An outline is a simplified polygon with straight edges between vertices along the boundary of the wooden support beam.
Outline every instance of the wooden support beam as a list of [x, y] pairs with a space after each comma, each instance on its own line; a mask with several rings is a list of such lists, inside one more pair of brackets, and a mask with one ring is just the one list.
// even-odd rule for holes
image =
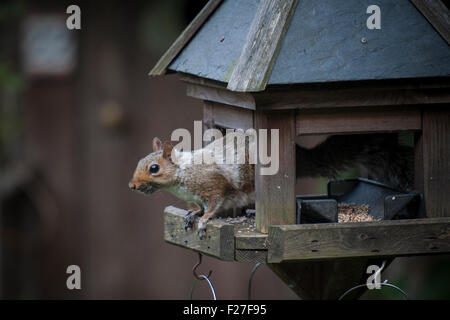
[[379, 108], [350, 108], [328, 109], [317, 109], [299, 110], [296, 117], [296, 129], [297, 135], [326, 134], [355, 133], [386, 132], [393, 131], [413, 131], [422, 129], [421, 111], [417, 108], [393, 107], [389, 108], [385, 107]]
[[235, 261], [239, 262], [262, 263], [266, 263], [267, 261], [267, 250], [248, 250], [236, 249], [235, 252]]
[[[208, 129], [214, 128], [214, 103], [209, 101], [204, 101], [203, 106], [203, 132], [204, 132]], [[209, 143], [204, 142], [204, 146], [205, 146]]]
[[234, 226], [221, 220], [217, 219], [208, 222], [206, 232], [206, 238], [201, 240], [199, 238], [196, 231], [197, 229], [197, 220], [194, 225], [193, 230], [189, 229], [187, 232], [184, 228], [184, 221], [187, 211], [171, 206], [165, 208], [164, 213], [164, 240], [169, 243], [188, 248], [197, 252], [226, 261], [234, 261]]
[[255, 262], [266, 263], [267, 261], [268, 246], [267, 239], [267, 234], [263, 234], [254, 232], [241, 234], [236, 232], [235, 236], [235, 260], [241, 262], [248, 262], [257, 263]]
[[423, 150], [423, 185], [427, 216], [432, 217], [450, 217], [450, 122], [450, 114], [449, 105], [439, 108], [430, 108], [424, 109], [423, 116], [422, 148]]
[[450, 218], [430, 218], [426, 219], [420, 219], [372, 222], [364, 223], [295, 225], [270, 226], [268, 240], [269, 244], [268, 263], [277, 263], [287, 261], [345, 258], [354, 257], [400, 256], [426, 254], [445, 253], [450, 253]]
[[236, 234], [235, 239], [235, 243], [236, 249], [251, 250], [267, 250], [268, 248], [267, 238], [267, 234], [255, 233], [247, 233], [245, 234]]
[[235, 106], [247, 109], [254, 110], [256, 105], [253, 97], [251, 94], [242, 92], [231, 92], [223, 88], [199, 85], [190, 83], [186, 83], [186, 94], [191, 97], [204, 100], [217, 102], [229, 105], [230, 106]]
[[246, 109], [224, 105], [220, 103], [212, 102], [208, 101], [204, 101], [204, 122], [205, 128], [212, 128], [217, 127], [237, 129], [241, 129], [246, 130], [254, 127], [253, 122], [253, 111]]
[[196, 98], [254, 110], [319, 109], [339, 108], [343, 107], [366, 108], [371, 107], [376, 109], [382, 106], [390, 107], [399, 106], [409, 107], [414, 106], [428, 108], [435, 104], [450, 103], [450, 83], [448, 79], [427, 79], [403, 80], [399, 81], [393, 80], [324, 84], [305, 84], [293, 85], [282, 88], [269, 87], [263, 92], [231, 92], [227, 90], [225, 83], [183, 74], [180, 79], [187, 83], [187, 95]]
[[286, 31], [289, 25], [289, 22], [297, 4], [297, 0], [286, 0], [282, 1], [276, 0], [261, 0], [252, 23], [243, 49], [236, 66], [233, 71], [228, 84], [228, 89], [232, 91], [261, 91], [265, 89], [266, 85]]
[[444, 79], [440, 82], [425, 82], [421, 83], [413, 82], [406, 82], [402, 84], [396, 82], [382, 81], [383, 84], [365, 83], [342, 84], [328, 85], [300, 85], [290, 88], [267, 90], [260, 93], [253, 93], [257, 108], [263, 110], [302, 109], [332, 108], [343, 107], [370, 107], [408, 105], [416, 105], [450, 103], [450, 93], [448, 81]]
[[[295, 110], [289, 110], [281, 112], [273, 112], [255, 111], [255, 125], [256, 129], [267, 129], [268, 133], [268, 145], [267, 149], [271, 150], [271, 143], [278, 142], [279, 146], [279, 169], [277, 173], [273, 175], [262, 175], [260, 170], [263, 167], [260, 160], [255, 167], [256, 218], [256, 229], [260, 232], [267, 233], [270, 225], [281, 224], [294, 224], [296, 221], [296, 203], [295, 186], [296, 178], [295, 147]], [[273, 141], [270, 135], [271, 129], [279, 129], [279, 141]]]
[[415, 190], [423, 194], [424, 194], [424, 178], [423, 173], [424, 169], [423, 162], [423, 143], [422, 132], [415, 132], [414, 135], [414, 186]]
[[417, 8], [426, 18], [430, 23], [436, 30], [446, 41], [450, 46], [450, 15], [449, 10], [444, 4], [441, 0], [410, 0]]

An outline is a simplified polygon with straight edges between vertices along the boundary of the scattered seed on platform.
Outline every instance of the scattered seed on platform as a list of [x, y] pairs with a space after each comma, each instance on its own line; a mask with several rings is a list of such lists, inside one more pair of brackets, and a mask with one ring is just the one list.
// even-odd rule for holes
[[369, 205], [363, 204], [365, 205], [348, 204], [342, 203], [338, 205], [338, 223], [357, 222], [366, 222], [375, 221], [374, 217], [369, 214], [370, 209]]

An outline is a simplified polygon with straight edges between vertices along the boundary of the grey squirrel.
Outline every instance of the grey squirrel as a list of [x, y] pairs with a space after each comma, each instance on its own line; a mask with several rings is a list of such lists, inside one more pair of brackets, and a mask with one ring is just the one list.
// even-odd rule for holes
[[[175, 151], [171, 142], [162, 143], [156, 136], [153, 140], [153, 152], [140, 160], [129, 184], [129, 188], [146, 194], [150, 194], [159, 190], [167, 190], [183, 200], [196, 204], [196, 210], [190, 210], [186, 218], [186, 228], [191, 227], [196, 216], [201, 216], [198, 225], [198, 234], [200, 238], [204, 237], [206, 230], [206, 223], [219, 212], [231, 208], [239, 208], [253, 205], [255, 201], [254, 188], [255, 167], [247, 161], [242, 164], [195, 164], [191, 161], [196, 153], [210, 153], [216, 144], [223, 144], [223, 138], [216, 140], [204, 148], [190, 152]], [[398, 134], [392, 133], [382, 133], [380, 134], [336, 135], [330, 137], [312, 149], [309, 149], [296, 145], [296, 177], [319, 177], [335, 178], [339, 172], [348, 168], [357, 166], [365, 169], [369, 173], [369, 177], [383, 182], [395, 188], [408, 190], [412, 187], [413, 149], [399, 144]]]

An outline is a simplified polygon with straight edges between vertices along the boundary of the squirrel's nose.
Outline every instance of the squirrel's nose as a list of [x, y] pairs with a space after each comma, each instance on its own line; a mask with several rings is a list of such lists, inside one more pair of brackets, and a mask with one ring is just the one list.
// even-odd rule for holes
[[128, 185], [130, 189], [135, 190], [136, 190], [137, 187], [135, 186], [137, 185], [132, 182], [129, 182], [129, 185]]

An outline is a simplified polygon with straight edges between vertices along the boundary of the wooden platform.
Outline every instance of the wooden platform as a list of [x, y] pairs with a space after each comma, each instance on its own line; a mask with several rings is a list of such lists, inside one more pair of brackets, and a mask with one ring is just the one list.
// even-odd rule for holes
[[164, 210], [164, 233], [165, 241], [210, 256], [226, 261], [277, 263], [295, 261], [306, 261], [342, 258], [369, 257], [392, 257], [450, 253], [450, 218], [435, 218], [356, 223], [334, 223], [291, 225], [276, 225], [270, 226], [268, 234], [247, 231], [242, 225], [230, 223], [223, 219], [216, 219], [207, 223], [206, 239], [200, 240], [195, 231], [184, 229], [184, 218], [188, 211], [169, 206]]

